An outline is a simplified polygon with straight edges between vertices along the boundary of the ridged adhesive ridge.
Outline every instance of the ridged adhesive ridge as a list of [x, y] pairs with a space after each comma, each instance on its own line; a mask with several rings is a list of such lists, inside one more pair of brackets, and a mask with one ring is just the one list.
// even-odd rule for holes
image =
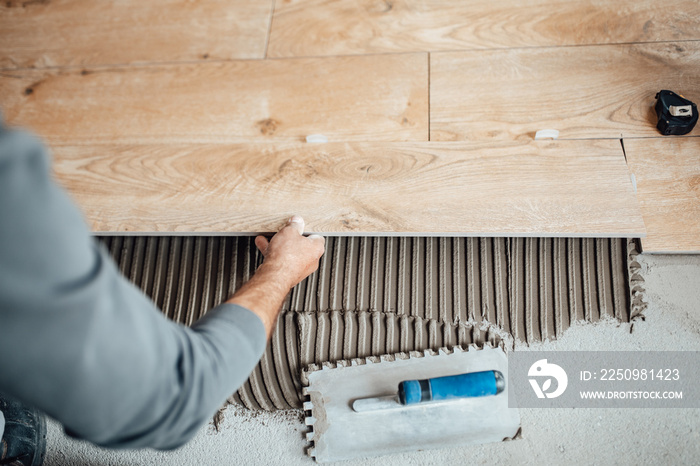
[[[279, 321], [262, 359], [247, 382], [229, 400], [254, 409], [271, 410], [302, 407], [300, 372], [308, 365], [455, 346], [501, 344], [511, 348], [515, 340], [530, 343], [559, 337], [575, 320], [594, 322], [609, 316], [624, 322], [644, 317], [643, 284], [635, 240], [620, 239], [511, 238], [329, 237], [318, 271], [294, 288], [284, 302]], [[169, 318], [189, 326], [212, 308], [223, 301], [250, 278], [262, 259], [251, 237], [154, 237], [117, 236], [101, 238], [123, 274], [150, 296]]]

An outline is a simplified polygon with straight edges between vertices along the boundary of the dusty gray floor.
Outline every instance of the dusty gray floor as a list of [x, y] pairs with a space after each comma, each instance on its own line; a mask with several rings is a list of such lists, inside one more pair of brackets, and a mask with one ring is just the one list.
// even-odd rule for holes
[[[700, 457], [700, 409], [521, 409], [523, 438], [517, 441], [436, 451], [426, 451], [341, 464], [351, 465], [484, 464], [697, 464]], [[57, 424], [51, 423], [49, 429], [47, 465], [131, 465], [260, 464], [311, 465], [313, 461], [304, 456], [303, 425], [300, 412], [254, 413], [232, 407], [227, 410], [222, 430], [216, 434], [209, 425], [204, 427], [192, 442], [175, 452], [135, 451], [117, 452], [101, 449], [65, 437]], [[529, 348], [556, 350], [700, 350], [700, 256], [642, 256], [642, 263], [649, 305], [645, 322], [636, 322], [632, 334], [629, 325], [605, 322], [594, 325], [574, 325], [560, 340]]]

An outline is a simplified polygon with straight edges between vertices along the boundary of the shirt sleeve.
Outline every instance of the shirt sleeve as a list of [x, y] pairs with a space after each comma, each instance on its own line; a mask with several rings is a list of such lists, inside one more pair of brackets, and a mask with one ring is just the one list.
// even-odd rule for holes
[[246, 308], [229, 304], [218, 306], [188, 329], [167, 319], [140, 290], [123, 278], [106, 251], [91, 236], [81, 214], [65, 192], [52, 181], [48, 153], [38, 139], [24, 132], [7, 130], [0, 125], [0, 391], [39, 408], [63, 424], [68, 433], [107, 447], [172, 449], [184, 444], [247, 378], [266, 349], [266, 332], [260, 319]]

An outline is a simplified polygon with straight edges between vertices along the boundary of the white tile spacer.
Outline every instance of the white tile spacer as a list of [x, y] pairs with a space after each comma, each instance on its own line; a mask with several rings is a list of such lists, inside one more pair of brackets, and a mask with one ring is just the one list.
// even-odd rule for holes
[[535, 136], [535, 140], [550, 139], [558, 139], [559, 133], [559, 131], [554, 129], [544, 129], [536, 132]]
[[303, 409], [306, 410], [312, 410], [313, 406], [313, 404], [311, 401], [307, 401], [303, 403]]
[[325, 135], [321, 134], [312, 134], [306, 136], [306, 142], [309, 143], [327, 143], [328, 139]]

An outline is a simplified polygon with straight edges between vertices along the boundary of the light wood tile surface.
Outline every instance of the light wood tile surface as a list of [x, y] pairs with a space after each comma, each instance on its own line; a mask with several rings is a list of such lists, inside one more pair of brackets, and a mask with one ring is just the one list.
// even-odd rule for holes
[[[700, 3], [687, 1], [507, 0], [502, 1], [418, 0], [222, 0], [138, 2], [132, 0], [89, 2], [76, 0], [14, 1], [0, 3], [0, 110], [8, 124], [27, 127], [47, 140], [56, 153], [56, 174], [79, 201], [97, 232], [180, 232], [233, 234], [275, 231], [285, 216], [298, 212], [311, 219], [310, 229], [327, 234], [590, 236], [641, 236], [645, 229], [617, 138], [626, 137], [630, 167], [636, 171], [648, 224], [670, 227], [672, 233], [653, 234], [644, 242], [645, 250], [699, 251], [694, 230], [696, 187], [693, 161], [698, 143], [657, 138], [654, 94], [668, 88], [700, 103]], [[557, 142], [532, 142], [535, 131], [550, 128], [561, 131]], [[324, 134], [332, 143], [316, 146], [302, 143], [309, 134]], [[693, 227], [681, 236], [666, 210], [677, 212], [678, 224]], [[675, 145], [670, 150], [684, 156], [669, 162], [665, 145]]]
[[648, 233], [647, 237], [642, 240], [642, 248], [644, 253], [700, 253], [700, 137], [666, 137], [654, 139], [625, 139], [624, 143], [629, 166], [636, 179], [639, 202]]
[[275, 5], [268, 56], [278, 57], [357, 54], [388, 52], [425, 51], [518, 47], [621, 43], [700, 39], [700, 4], [694, 1], [674, 0], [663, 2], [648, 0], [622, 0], [610, 1], [588, 0], [469, 0], [278, 0]]
[[276, 231], [288, 216], [300, 213], [308, 222], [308, 230], [330, 234], [565, 236], [623, 237], [644, 235], [644, 228], [619, 141], [561, 141], [520, 143], [343, 143], [333, 144], [147, 145], [55, 146], [57, 176], [83, 208], [94, 231], [102, 233], [164, 232], [238, 234]]
[[98, 143], [204, 142], [215, 143], [275, 141], [303, 141], [307, 135], [321, 133], [331, 141], [426, 141], [428, 137], [428, 72], [427, 53], [410, 54], [253, 61], [247, 60], [226, 62], [64, 70], [31, 70], [7, 71], [0, 75], [0, 105], [9, 123], [28, 127], [53, 143], [69, 144]]
[[102, 65], [109, 64], [128, 64], [140, 62], [160, 62], [264, 57], [268, 32], [272, 11], [272, 0], [158, 0], [154, 1], [128, 0], [112, 1], [59, 0], [43, 1], [12, 0], [0, 2], [0, 68], [11, 68]]
[[670, 89], [700, 103], [700, 41], [674, 43], [547, 48], [435, 53], [430, 55], [431, 85], [431, 140], [500, 139], [532, 139], [536, 131], [549, 128], [560, 130], [559, 138], [595, 138], [656, 137], [655, 94], [662, 89]]

